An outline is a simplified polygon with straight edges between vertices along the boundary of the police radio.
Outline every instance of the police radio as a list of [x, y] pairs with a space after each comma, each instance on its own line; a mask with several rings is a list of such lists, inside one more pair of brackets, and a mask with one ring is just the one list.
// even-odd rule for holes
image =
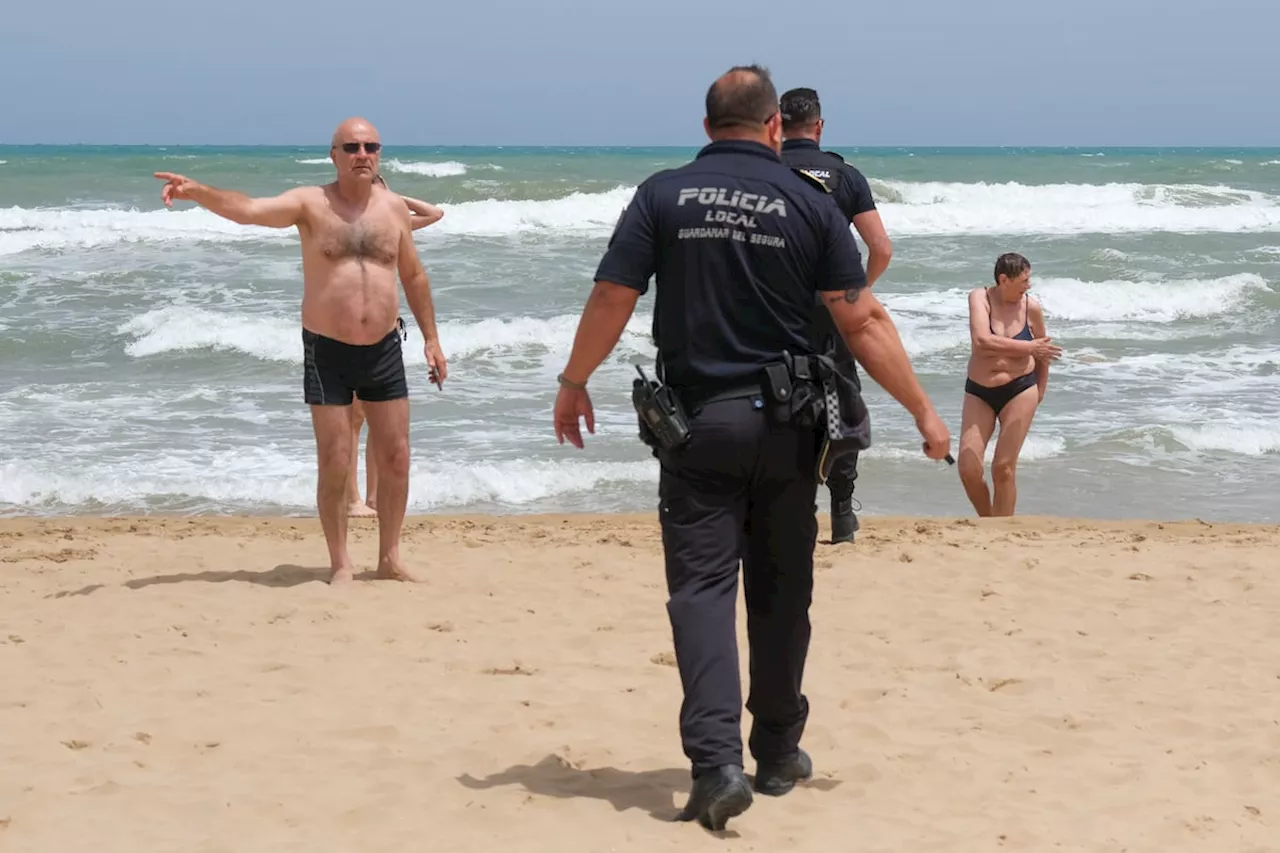
[[659, 449], [670, 451], [679, 449], [687, 443], [691, 435], [687, 418], [679, 401], [670, 388], [660, 381], [649, 377], [640, 365], [635, 365], [640, 378], [633, 380], [632, 403], [639, 417], [641, 440]]

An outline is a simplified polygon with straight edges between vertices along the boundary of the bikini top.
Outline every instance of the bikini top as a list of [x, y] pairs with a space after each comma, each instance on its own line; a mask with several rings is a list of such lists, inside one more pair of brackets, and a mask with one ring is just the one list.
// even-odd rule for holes
[[[1024, 293], [1024, 325], [1021, 331], [1011, 337], [1012, 339], [1019, 340], [1033, 340], [1034, 336], [1029, 325], [1029, 312], [1027, 302], [1028, 297]], [[991, 309], [990, 294], [990, 289], [985, 291], [989, 309], [989, 330], [994, 333], [994, 329], [991, 324], [990, 309]]]

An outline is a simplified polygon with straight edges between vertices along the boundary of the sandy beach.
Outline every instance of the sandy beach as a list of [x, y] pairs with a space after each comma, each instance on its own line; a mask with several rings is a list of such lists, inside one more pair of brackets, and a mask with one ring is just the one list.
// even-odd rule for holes
[[[370, 580], [338, 590], [323, 584], [325, 551], [316, 519], [9, 519], [0, 525], [0, 851], [454, 851], [814, 850], [829, 851], [1276, 851], [1280, 841], [1280, 527], [1202, 523], [866, 518], [856, 546], [819, 545], [807, 690], [813, 709], [804, 743], [815, 760], [816, 779], [781, 799], [762, 797], [720, 837], [671, 820], [690, 782], [675, 727], [681, 691], [672, 656], [657, 521], [652, 516], [416, 517], [407, 524], [405, 555], [430, 581], [416, 586]], [[353, 555], [362, 571], [373, 569], [375, 523], [353, 520]]]

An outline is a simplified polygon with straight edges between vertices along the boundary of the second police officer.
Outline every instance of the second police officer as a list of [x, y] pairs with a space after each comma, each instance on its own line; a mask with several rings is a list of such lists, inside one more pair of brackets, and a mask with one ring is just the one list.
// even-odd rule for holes
[[[742, 699], [735, 623], [739, 560], [743, 568], [750, 660], [750, 686], [746, 706], [753, 718], [748, 744], [756, 763], [755, 791], [779, 796], [813, 773], [810, 758], [799, 746], [809, 712], [801, 681], [808, 650], [817, 522], [814, 509], [825, 418], [811, 418], [812, 401], [825, 399], [814, 381], [810, 328], [815, 291], [821, 291], [841, 334], [870, 376], [913, 415], [929, 458], [945, 459], [951, 437], [918, 382], [889, 315], [869, 291], [859, 251], [844, 216], [822, 188], [780, 162], [782, 130], [776, 91], [767, 69], [738, 65], [717, 79], [707, 92], [704, 128], [711, 141], [685, 166], [655, 173], [640, 184], [614, 229], [581, 317], [572, 351], [562, 372], [554, 413], [556, 438], [581, 448], [580, 418], [595, 432], [587, 379], [614, 349], [651, 277], [656, 277], [653, 333], [658, 352], [657, 379], [637, 379], [634, 395], [643, 435], [660, 462], [659, 519], [664, 549], [669, 616], [684, 698], [679, 715], [680, 738], [694, 781], [680, 818], [717, 830], [752, 804], [752, 787], [745, 773], [741, 732]], [[654, 404], [654, 389], [676, 400]]]
[[[818, 93], [810, 88], [796, 88], [783, 93], [780, 102], [784, 135], [781, 156], [784, 163], [824, 182], [847, 220], [853, 224], [868, 247], [867, 286], [871, 288], [887, 267], [892, 256], [892, 245], [886, 233], [866, 177], [836, 153], [820, 149], [824, 125]], [[832, 543], [852, 542], [859, 525], [852, 504], [857, 473], [858, 453], [856, 449], [835, 459], [827, 484], [831, 506]], [[832, 348], [837, 365], [860, 391], [855, 359], [842, 340], [825, 305], [818, 298], [815, 302], [814, 330], [820, 349]], [[869, 417], [863, 425], [869, 442]]]

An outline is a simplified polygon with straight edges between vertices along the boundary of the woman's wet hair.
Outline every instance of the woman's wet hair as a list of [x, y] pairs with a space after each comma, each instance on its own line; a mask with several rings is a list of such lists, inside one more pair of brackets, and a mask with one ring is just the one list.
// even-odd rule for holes
[[994, 268], [994, 280], [998, 283], [1002, 275], [1006, 276], [1011, 279], [1015, 279], [1023, 273], [1031, 268], [1030, 262], [1023, 255], [1016, 253], [1005, 253], [997, 259]]

